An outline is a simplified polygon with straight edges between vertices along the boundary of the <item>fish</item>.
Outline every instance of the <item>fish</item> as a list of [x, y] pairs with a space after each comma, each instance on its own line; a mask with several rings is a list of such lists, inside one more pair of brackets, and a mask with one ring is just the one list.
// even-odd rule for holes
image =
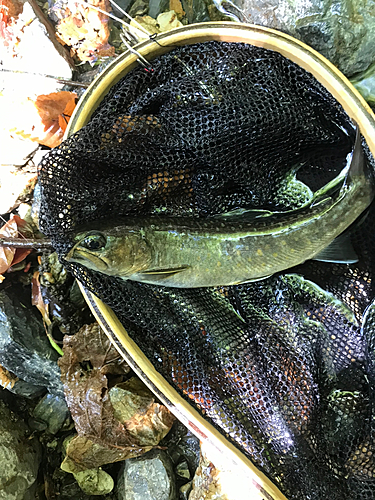
[[237, 285], [263, 279], [312, 259], [331, 262], [352, 263], [358, 260], [350, 241], [347, 229], [366, 211], [374, 197], [374, 180], [363, 150], [358, 126], [354, 146], [346, 167], [337, 177], [315, 192], [310, 200], [299, 208], [285, 212], [272, 212], [264, 210], [240, 210], [214, 217], [175, 217], [156, 215], [142, 217], [128, 216], [106, 222], [98, 221], [78, 228], [73, 235], [73, 246], [65, 256], [66, 261], [78, 264], [107, 275], [149, 284], [182, 288], [215, 287]]

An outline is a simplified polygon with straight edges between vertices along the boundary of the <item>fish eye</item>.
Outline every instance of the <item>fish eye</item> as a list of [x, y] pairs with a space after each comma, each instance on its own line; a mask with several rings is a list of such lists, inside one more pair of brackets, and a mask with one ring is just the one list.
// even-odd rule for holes
[[98, 234], [92, 234], [88, 236], [85, 237], [80, 244], [80, 246], [89, 250], [94, 251], [100, 250], [104, 248], [106, 245], [106, 239], [104, 235], [100, 233], [96, 233]]

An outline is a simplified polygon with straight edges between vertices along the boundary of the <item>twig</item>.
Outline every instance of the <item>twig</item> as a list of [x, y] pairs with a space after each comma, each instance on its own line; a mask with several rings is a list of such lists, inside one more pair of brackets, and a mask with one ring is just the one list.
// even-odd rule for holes
[[89, 83], [80, 82], [69, 80], [68, 80], [58, 77], [50, 75], [46, 75], [39, 73], [29, 72], [18, 70], [11, 70], [4, 68], [0, 68], [0, 71], [14, 74], [18, 74], [22, 75], [27, 74], [36, 76], [40, 76], [48, 78], [53, 79], [60, 83], [72, 86], [77, 87], [87, 88], [89, 85]]
[[48, 239], [26, 238], [6, 238], [0, 237], [0, 246], [10, 247], [17, 248], [23, 248], [40, 250], [45, 249], [53, 249], [52, 241]]

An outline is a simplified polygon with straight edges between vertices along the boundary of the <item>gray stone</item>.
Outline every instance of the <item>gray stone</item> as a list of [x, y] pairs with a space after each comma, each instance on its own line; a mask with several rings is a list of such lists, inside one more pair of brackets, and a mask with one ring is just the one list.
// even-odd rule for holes
[[129, 12], [129, 13], [132, 17], [141, 16], [145, 15], [148, 11], [148, 4], [149, 3], [144, 0], [136, 0], [132, 6]]
[[37, 318], [20, 300], [3, 289], [0, 293], [0, 364], [26, 382], [38, 386], [45, 387], [52, 393], [64, 397], [63, 386], [60, 379], [60, 370], [57, 364], [58, 354], [52, 347], [45, 333], [42, 321]]
[[39, 402], [34, 409], [33, 414], [34, 419], [45, 423], [47, 431], [51, 434], [55, 434], [59, 431], [70, 416], [70, 413], [64, 398], [50, 394], [46, 394]]
[[176, 421], [173, 426], [167, 437], [163, 440], [162, 444], [168, 447], [169, 454], [176, 467], [178, 473], [178, 465], [187, 462], [188, 467], [190, 472], [193, 474], [198, 466], [200, 458], [200, 444], [199, 439], [190, 432], [183, 424], [178, 421]]
[[29, 439], [29, 432], [25, 424], [16, 417], [7, 407], [4, 402], [0, 401], [0, 478], [0, 500], [24, 500], [34, 498], [33, 492], [41, 458], [41, 452], [39, 443], [35, 438]]
[[149, 6], [148, 15], [155, 19], [156, 19], [159, 14], [164, 12], [169, 9], [169, 0], [149, 0]]
[[118, 479], [117, 494], [118, 500], [175, 500], [176, 494], [175, 478], [171, 461], [166, 453], [160, 450], [152, 450], [152, 451], [138, 458], [126, 460], [119, 473]]
[[[116, 0], [116, 4], [123, 10], [127, 12], [128, 12], [129, 9], [133, 2], [133, 0]], [[115, 15], [120, 18], [124, 18], [125, 17], [123, 13], [119, 10], [115, 8], [117, 7], [113, 4], [111, 4], [112, 10]]]
[[207, 7], [204, 1], [200, 0], [181, 0], [182, 5], [187, 17], [189, 24], [203, 22], [210, 21], [210, 18]]
[[375, 11], [374, 4], [358, 0], [235, 0], [233, 2], [226, 0], [214, 0], [216, 7], [220, 10], [232, 15], [233, 18], [277, 29], [286, 32], [308, 44], [326, 57], [342, 71], [347, 76], [366, 70], [375, 59]]
[[[36, 385], [25, 382], [24, 380], [19, 379], [15, 381], [14, 386], [0, 384], [12, 393], [16, 395], [21, 396], [28, 398], [35, 398], [41, 396], [45, 392], [45, 388], [40, 386], [36, 386]], [[0, 356], [1, 358], [1, 353]]]

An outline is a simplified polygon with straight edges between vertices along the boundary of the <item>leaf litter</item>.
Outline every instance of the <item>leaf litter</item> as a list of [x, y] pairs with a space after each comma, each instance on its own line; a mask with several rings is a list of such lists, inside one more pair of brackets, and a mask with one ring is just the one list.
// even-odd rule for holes
[[[2, 246], [0, 246], [0, 284], [5, 278], [2, 273], [7, 272], [11, 267], [24, 260], [29, 253], [31, 253], [32, 249], [26, 249]], [[26, 222], [17, 215], [12, 215], [12, 218], [3, 225], [0, 229], [0, 236], [7, 238], [15, 238], [28, 236], [28, 226]]]
[[[174, 418], [166, 408], [155, 402], [150, 392], [144, 397], [145, 391], [149, 391], [143, 386], [141, 395], [135, 393], [131, 383], [116, 384], [131, 371], [97, 323], [83, 326], [75, 336], [64, 336], [63, 356], [59, 361], [66, 399], [78, 434], [67, 443], [65, 459], [61, 467], [66, 471], [74, 473], [106, 464], [138, 456], [150, 450], [165, 436], [172, 426]], [[118, 401], [111, 402], [110, 392], [112, 388], [117, 390], [128, 389], [126, 397], [133, 410], [120, 421], [123, 412], [114, 409]]]
[[[75, 4], [70, 3], [68, 8], [67, 6], [64, 11], [59, 14], [62, 18], [56, 27], [56, 37], [62, 45], [67, 45], [71, 47], [71, 55], [84, 62], [88, 61], [90, 62], [94, 61], [99, 57], [115, 56], [115, 48], [108, 43], [110, 32], [107, 16], [90, 7], [90, 4], [107, 12], [111, 11], [109, 0], [90, 0], [87, 5]], [[73, 5], [76, 5], [73, 11]]]

